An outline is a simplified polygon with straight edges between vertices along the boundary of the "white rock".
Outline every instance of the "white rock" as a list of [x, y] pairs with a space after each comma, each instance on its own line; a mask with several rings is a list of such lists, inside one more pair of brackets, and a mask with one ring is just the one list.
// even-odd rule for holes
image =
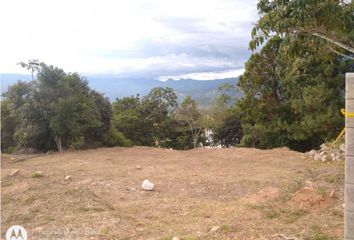
[[320, 160], [321, 159], [321, 155], [319, 154], [315, 154], [314, 159], [316, 161]]
[[345, 144], [344, 143], [340, 145], [339, 149], [343, 152], [345, 152]]
[[217, 226], [213, 226], [210, 230], [209, 232], [211, 233], [215, 233], [219, 231], [219, 227]]
[[181, 239], [177, 237], [173, 237], [172, 240], [179, 240]]
[[136, 168], [137, 170], [141, 170], [143, 168], [139, 165], [137, 165]]
[[316, 150], [312, 150], [307, 153], [311, 156], [313, 156], [318, 152]]
[[143, 190], [148, 191], [152, 191], [154, 188], [154, 184], [152, 183], [147, 179], [145, 179], [142, 184], [142, 186], [141, 186]]
[[71, 180], [71, 176], [67, 176], [66, 175], [65, 180]]
[[327, 150], [328, 148], [328, 146], [324, 143], [319, 147], [323, 150]]
[[320, 151], [320, 155], [322, 156], [327, 154], [326, 153], [325, 151]]
[[328, 156], [327, 155], [323, 155], [321, 158], [321, 161], [324, 162], [328, 160]]

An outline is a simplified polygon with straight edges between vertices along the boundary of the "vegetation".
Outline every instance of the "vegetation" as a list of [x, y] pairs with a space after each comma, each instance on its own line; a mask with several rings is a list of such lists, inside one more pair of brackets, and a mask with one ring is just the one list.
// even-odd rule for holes
[[[145, 97], [135, 96], [118, 99], [112, 104], [101, 94], [89, 88], [88, 83], [84, 78], [75, 73], [66, 73], [61, 69], [30, 59], [29, 63], [20, 63], [24, 67], [30, 70], [32, 74], [37, 73], [37, 77], [29, 83], [19, 81], [4, 94], [1, 102], [2, 152], [11, 152], [17, 149], [31, 149], [39, 151], [88, 148], [102, 146], [125, 146], [138, 145], [168, 147], [180, 149], [195, 147], [204, 128], [198, 128], [198, 138], [188, 132], [187, 122], [177, 120], [182, 114], [175, 114], [178, 107], [176, 95], [171, 88], [155, 88]], [[188, 96], [189, 101], [194, 102], [194, 109], [195, 117], [200, 115], [195, 102]]]
[[339, 111], [344, 105], [344, 73], [354, 70], [353, 50], [354, 46], [354, 4], [346, 1], [330, 0], [292, 0], [259, 0], [258, 7], [260, 17], [252, 32], [251, 49], [262, 48], [257, 52], [253, 53], [245, 66], [245, 71], [238, 83], [238, 88], [243, 94], [241, 99], [232, 99], [229, 93], [237, 88], [229, 85], [220, 87], [220, 95], [209, 108], [201, 109], [191, 97], [187, 96], [182, 103], [178, 106], [176, 93], [170, 88], [154, 88], [145, 96], [134, 96], [117, 99], [112, 104], [101, 94], [89, 88], [86, 79], [75, 73], [66, 73], [61, 69], [33, 60], [19, 65], [29, 70], [32, 76], [32, 82], [19, 82], [11, 87], [3, 96], [1, 103], [2, 151], [11, 152], [19, 148], [32, 148], [40, 151], [84, 148], [102, 146], [124, 146], [139, 145], [183, 149], [197, 147], [199, 143], [206, 144], [206, 130], [212, 130], [213, 144], [228, 147], [238, 145], [261, 148], [271, 148], [285, 146], [302, 151], [316, 148], [323, 142], [334, 138], [345, 122]]
[[353, 58], [347, 55], [352, 53], [353, 41], [353, 27], [354, 23], [353, 4], [335, 0], [319, 1], [315, 0], [309, 1], [297, 0], [293, 1], [275, 0], [277, 1], [260, 0], [258, 7], [261, 16], [253, 30], [250, 48], [254, 49], [268, 40], [259, 52], [252, 55], [246, 65], [246, 70], [238, 85], [244, 93], [243, 99], [236, 103], [236, 108], [241, 116], [242, 127], [244, 135], [241, 141], [242, 145], [264, 148], [269, 148], [281, 146], [288, 146], [294, 149], [303, 151], [318, 147], [322, 142], [332, 139], [343, 125], [344, 121], [339, 111], [344, 105], [344, 74], [354, 69]]
[[11, 87], [4, 95], [2, 114], [2, 134], [6, 137], [2, 142], [2, 151], [12, 147], [31, 148], [41, 151], [45, 151], [53, 149], [61, 150], [68, 147], [76, 148], [97, 146], [101, 145], [110, 127], [111, 111], [111, 106], [108, 100], [102, 95], [94, 91], [89, 88], [86, 80], [75, 73], [66, 73], [61, 69], [41, 63], [40, 63], [36, 69], [38, 71], [37, 78], [29, 83], [19, 82]]

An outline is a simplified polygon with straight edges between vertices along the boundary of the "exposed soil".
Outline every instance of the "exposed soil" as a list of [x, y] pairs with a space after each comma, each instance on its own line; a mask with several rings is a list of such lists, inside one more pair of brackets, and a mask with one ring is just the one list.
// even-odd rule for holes
[[[142, 147], [132, 148], [105, 148], [90, 150], [39, 155], [2, 155], [1, 198], [1, 231], [3, 239], [7, 228], [13, 225], [21, 225], [27, 229], [30, 239], [172, 239], [175, 235], [182, 239], [284, 239], [284, 237], [296, 237], [300, 239], [343, 239], [343, 196], [344, 162], [322, 163], [309, 159], [303, 154], [284, 149], [262, 150], [241, 148], [225, 149], [198, 149], [187, 151], [179, 151]], [[141, 191], [141, 184], [146, 178], [155, 184], [155, 191]], [[217, 226], [218, 231], [209, 231]], [[44, 175], [34, 173], [40, 170]], [[21, 171], [13, 174], [17, 168]]]
[[318, 191], [318, 190], [311, 187], [306, 187], [294, 193], [293, 197], [291, 200], [291, 204], [298, 207], [299, 208], [303, 208], [307, 209], [316, 210], [322, 209], [328, 207], [330, 204], [331, 200], [330, 196], [326, 193], [322, 193]]

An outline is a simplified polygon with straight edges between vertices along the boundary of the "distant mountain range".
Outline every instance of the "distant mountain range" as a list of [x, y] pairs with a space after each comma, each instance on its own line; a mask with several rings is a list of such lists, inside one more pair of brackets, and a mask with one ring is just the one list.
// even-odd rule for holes
[[[152, 88], [157, 87], [168, 87], [173, 88], [178, 97], [178, 101], [182, 101], [188, 95], [197, 101], [200, 105], [205, 106], [209, 105], [218, 95], [218, 87], [225, 84], [229, 84], [236, 85], [238, 78], [219, 79], [203, 81], [190, 79], [180, 80], [173, 80], [161, 81], [154, 79], [140, 78], [136, 77], [130, 78], [120, 78], [108, 75], [96, 75], [94, 76], [88, 76], [87, 79], [91, 88], [99, 92], [103, 93], [113, 102], [115, 99], [138, 94], [143, 96], [149, 93]], [[8, 87], [19, 80], [26, 81], [31, 81], [31, 75], [19, 74], [1, 74], [1, 94], [7, 91]], [[235, 97], [240, 97], [241, 93], [233, 93]]]

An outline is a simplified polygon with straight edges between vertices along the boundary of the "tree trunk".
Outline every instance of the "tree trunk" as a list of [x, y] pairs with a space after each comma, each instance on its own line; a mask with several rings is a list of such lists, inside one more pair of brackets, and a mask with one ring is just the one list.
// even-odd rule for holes
[[56, 138], [55, 136], [55, 140], [57, 147], [58, 151], [62, 151], [62, 142], [61, 137], [57, 136]]
[[[352, 117], [346, 116], [345, 142], [345, 190], [345, 198], [344, 221], [344, 240], [354, 240], [354, 118]], [[347, 73], [346, 76], [346, 109], [345, 109], [347, 113], [354, 113], [354, 73]]]
[[198, 136], [193, 136], [193, 142], [194, 148], [197, 148], [198, 138]]

